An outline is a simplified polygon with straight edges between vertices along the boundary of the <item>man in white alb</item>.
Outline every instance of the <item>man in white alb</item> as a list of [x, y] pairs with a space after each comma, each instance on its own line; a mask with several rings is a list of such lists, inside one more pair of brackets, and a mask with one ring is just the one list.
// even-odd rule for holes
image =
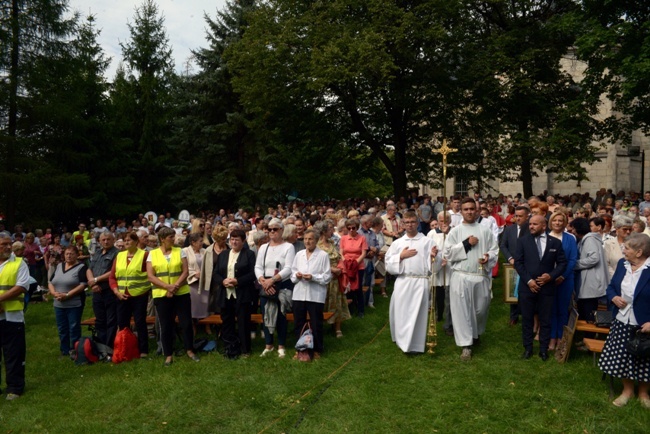
[[475, 222], [477, 215], [475, 201], [471, 198], [465, 198], [462, 202], [460, 211], [463, 217], [462, 224], [453, 228], [448, 235], [444, 251], [444, 257], [451, 266], [452, 272], [450, 282], [450, 307], [456, 344], [462, 348], [461, 360], [470, 360], [472, 355], [472, 346], [485, 331], [491, 296], [491, 271], [497, 260], [499, 251], [497, 242], [489, 228]]
[[418, 231], [417, 215], [412, 211], [406, 211], [403, 216], [402, 221], [407, 233], [402, 237], [393, 241], [385, 257], [386, 268], [388, 273], [397, 276], [389, 310], [391, 334], [392, 339], [404, 353], [422, 353], [425, 349], [429, 300], [429, 276], [431, 275], [432, 259], [438, 252], [435, 242]]

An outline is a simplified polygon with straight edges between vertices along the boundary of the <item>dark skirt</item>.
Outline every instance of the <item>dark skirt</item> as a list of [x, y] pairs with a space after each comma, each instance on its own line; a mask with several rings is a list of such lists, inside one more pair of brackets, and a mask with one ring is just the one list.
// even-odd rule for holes
[[650, 358], [639, 358], [628, 353], [625, 347], [636, 327], [619, 321], [615, 320], [611, 328], [598, 364], [600, 369], [605, 373], [617, 378], [635, 380], [641, 382], [650, 382]]

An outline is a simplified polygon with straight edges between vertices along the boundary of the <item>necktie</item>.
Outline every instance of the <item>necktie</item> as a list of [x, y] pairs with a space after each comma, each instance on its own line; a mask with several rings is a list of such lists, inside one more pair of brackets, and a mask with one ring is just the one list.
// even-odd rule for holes
[[536, 237], [536, 241], [539, 258], [541, 261], [543, 254], [541, 242], [541, 236], [537, 236], [539, 237]]

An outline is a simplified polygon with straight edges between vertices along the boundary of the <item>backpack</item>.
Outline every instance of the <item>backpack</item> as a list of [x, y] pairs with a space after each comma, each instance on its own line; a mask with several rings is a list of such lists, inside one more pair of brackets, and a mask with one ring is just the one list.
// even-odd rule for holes
[[99, 361], [98, 351], [95, 343], [92, 338], [83, 336], [74, 344], [73, 359], [78, 366], [87, 364], [91, 364], [95, 363]]
[[140, 353], [138, 347], [138, 340], [130, 328], [126, 327], [118, 332], [115, 338], [112, 358], [112, 362], [116, 364], [126, 361], [129, 361], [135, 359], [140, 358]]

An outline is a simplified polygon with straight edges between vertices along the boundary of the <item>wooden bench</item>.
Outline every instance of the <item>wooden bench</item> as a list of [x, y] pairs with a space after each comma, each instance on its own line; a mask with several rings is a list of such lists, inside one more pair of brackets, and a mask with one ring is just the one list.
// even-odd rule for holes
[[601, 334], [605, 334], [605, 335], [609, 334], [610, 329], [603, 327], [598, 327], [594, 324], [589, 323], [584, 320], [578, 320], [576, 326], [576, 330], [587, 332], [591, 332]]
[[[208, 317], [202, 319], [198, 321], [198, 324], [205, 325], [218, 325], [222, 324], [222, 320], [220, 315], [215, 314]], [[263, 324], [263, 314], [251, 314], [251, 321], [258, 324]], [[86, 326], [94, 326], [96, 321], [97, 320], [93, 317], [85, 320], [81, 322], [81, 325]], [[333, 312], [324, 312], [323, 315], [325, 321], [329, 320], [334, 314]], [[148, 316], [146, 319], [147, 324], [151, 325], [155, 323], [155, 316]], [[289, 313], [286, 315], [287, 321], [292, 322], [294, 321], [294, 317], [293, 313]]]

